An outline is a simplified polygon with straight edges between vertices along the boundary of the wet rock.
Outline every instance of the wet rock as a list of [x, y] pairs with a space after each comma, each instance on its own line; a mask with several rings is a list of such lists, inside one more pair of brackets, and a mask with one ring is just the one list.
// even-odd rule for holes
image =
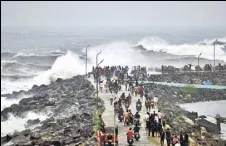
[[40, 123], [40, 119], [38, 118], [33, 120], [28, 120], [27, 122], [27, 126], [36, 125], [34, 124], [39, 124]]
[[1, 137], [1, 144], [3, 144], [8, 142], [14, 137], [12, 136], [7, 134], [6, 136]]
[[64, 141], [64, 142], [66, 145], [74, 143], [74, 140], [71, 138], [69, 138]]
[[15, 132], [13, 135], [13, 137], [16, 137], [20, 135], [25, 137], [30, 136], [28, 135], [32, 132], [31, 131], [30, 129], [25, 129], [27, 130], [24, 130], [20, 132]]
[[[36, 113], [40, 112], [45, 113], [50, 111], [52, 112], [51, 117], [41, 122], [39, 119], [29, 120], [27, 122], [27, 126], [38, 124], [42, 125], [30, 131], [26, 130], [17, 132], [12, 138], [13, 145], [31, 145], [32, 140], [33, 141], [37, 142], [36, 145], [42, 145], [44, 144], [40, 137], [44, 136], [48, 137], [53, 137], [57, 140], [54, 145], [59, 145], [64, 140], [66, 145], [76, 145], [81, 143], [82, 141], [87, 140], [92, 137], [93, 131], [93, 119], [92, 110], [95, 105], [95, 99], [91, 96], [93, 96], [93, 87], [88, 81], [84, 80], [82, 76], [77, 76], [70, 79], [64, 80], [59, 79], [58, 82], [53, 82], [49, 85], [33, 86], [32, 90], [26, 91], [21, 91], [20, 94], [28, 94], [31, 96], [29, 98], [21, 100], [18, 105], [16, 104], [10, 107], [3, 110], [1, 114], [2, 121], [7, 119], [9, 113], [11, 113], [18, 116], [19, 115], [23, 116], [26, 111], [32, 111]], [[103, 108], [103, 102], [99, 99], [99, 109]], [[18, 93], [14, 91], [14, 94], [8, 94], [12, 97], [17, 97]], [[83, 111], [76, 111], [80, 108]]]
[[186, 99], [190, 99], [191, 98], [191, 94], [187, 94], [185, 97]]
[[42, 130], [46, 129], [50, 127], [55, 128], [57, 127], [57, 124], [53, 122], [44, 122], [42, 126], [41, 127]]
[[48, 102], [43, 105], [45, 106], [54, 106], [55, 105], [55, 101], [48, 101]]
[[41, 138], [41, 135], [37, 132], [33, 133], [31, 133], [30, 136], [30, 140], [37, 140]]
[[30, 141], [28, 142], [20, 143], [19, 145], [27, 146], [31, 146], [35, 145], [35, 142], [34, 141]]
[[30, 98], [24, 98], [20, 100], [19, 103], [21, 105], [29, 105], [31, 103], [28, 103], [32, 101], [32, 99]]
[[73, 114], [71, 117], [72, 120], [74, 120], [78, 121], [80, 119], [79, 115]]
[[43, 84], [38, 88], [47, 88], [48, 86]]
[[60, 82], [64, 80], [61, 78], [57, 78], [56, 82]]
[[182, 100], [184, 98], [182, 94], [179, 95], [179, 96]]
[[32, 89], [34, 89], [38, 88], [38, 85], [34, 85], [33, 84]]
[[76, 139], [80, 137], [81, 136], [80, 133], [79, 134], [77, 130], [73, 130], [72, 132], [71, 130], [73, 139]]
[[59, 141], [52, 141], [52, 145], [57, 146], [61, 146], [61, 142]]

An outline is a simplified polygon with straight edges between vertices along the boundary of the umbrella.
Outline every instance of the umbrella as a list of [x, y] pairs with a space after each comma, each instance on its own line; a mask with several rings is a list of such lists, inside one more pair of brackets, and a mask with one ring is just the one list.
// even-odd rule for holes
[[201, 115], [197, 118], [203, 118], [201, 119], [206, 118], [208, 118], [204, 115]]

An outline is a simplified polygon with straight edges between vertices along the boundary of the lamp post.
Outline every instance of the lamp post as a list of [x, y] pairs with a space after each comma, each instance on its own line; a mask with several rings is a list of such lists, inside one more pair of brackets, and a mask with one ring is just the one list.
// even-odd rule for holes
[[115, 127], [116, 129], [115, 124], [115, 104], [114, 106], [115, 101], [115, 97], [113, 97], [113, 114], [114, 120], [113, 118], [114, 124], [114, 146], [115, 146], [115, 138], [116, 136], [115, 129], [116, 131]]
[[198, 57], [198, 68], [199, 66], [199, 59], [202, 54], [201, 52]]
[[217, 39], [216, 39], [213, 44], [214, 46], [214, 53], [213, 51], [214, 55], [213, 53], [214, 57], [213, 55], [214, 59], [214, 70], [213, 70], [215, 73], [215, 44], [217, 41]]
[[86, 53], [85, 58], [86, 56], [85, 61], [85, 73], [87, 77], [87, 49], [90, 45], [89, 44], [86, 48]]
[[[99, 73], [98, 66], [105, 60], [102, 60], [102, 61], [98, 63], [98, 57], [101, 53], [100, 51], [96, 56], [96, 86], [97, 94], [96, 92], [97, 96], [98, 99], [99, 90], [98, 88], [99, 78]], [[96, 103], [97, 105], [97, 110], [98, 108], [98, 103]]]

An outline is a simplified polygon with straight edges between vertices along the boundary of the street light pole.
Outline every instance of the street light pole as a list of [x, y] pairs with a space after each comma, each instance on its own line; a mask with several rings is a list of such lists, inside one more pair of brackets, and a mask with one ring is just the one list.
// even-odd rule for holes
[[[97, 94], [96, 92], [97, 96], [98, 99], [99, 90], [98, 88], [99, 78], [99, 72], [98, 67], [101, 62], [102, 64], [103, 60], [99, 63], [98, 62], [98, 55], [102, 54], [101, 53], [100, 51], [96, 56], [96, 88]], [[97, 105], [97, 110], [98, 108], [98, 103], [96, 103]]]
[[214, 70], [213, 70], [215, 73], [215, 43], [217, 42], [217, 38], [214, 42]]
[[86, 53], [85, 57], [86, 55], [85, 62], [85, 73], [87, 77], [87, 49], [90, 45], [89, 44], [86, 48]]
[[198, 57], [198, 68], [199, 66], [199, 59], [202, 54], [201, 52]]
[[114, 120], [113, 118], [114, 124], [114, 139], [113, 143], [114, 141], [114, 146], [115, 146], [115, 140], [116, 136], [115, 129], [116, 131], [115, 126], [115, 107], [114, 102], [115, 104], [115, 98], [113, 96], [113, 109], [114, 115], [113, 113]]

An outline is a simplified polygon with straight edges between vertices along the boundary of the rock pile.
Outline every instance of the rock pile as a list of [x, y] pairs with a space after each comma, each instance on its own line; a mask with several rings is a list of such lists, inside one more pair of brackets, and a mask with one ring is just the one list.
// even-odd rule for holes
[[[192, 90], [196, 92], [192, 92], [184, 88], [178, 87], [173, 87], [161, 85], [154, 84], [150, 84], [145, 86], [149, 89], [149, 92], [153, 92], [154, 95], [159, 98], [158, 102], [158, 106], [159, 108], [165, 115], [164, 119], [166, 123], [168, 123], [174, 133], [172, 133], [178, 135], [182, 132], [186, 131], [192, 139], [194, 139], [197, 144], [210, 146], [214, 145], [215, 146], [220, 146], [224, 145], [224, 141], [220, 139], [215, 139], [213, 136], [214, 133], [211, 133], [211, 131], [209, 131], [204, 135], [200, 133], [201, 129], [201, 127], [196, 124], [195, 123], [195, 119], [198, 115], [195, 113], [188, 112], [181, 108], [178, 104], [193, 102], [205, 101], [216, 100], [225, 100], [226, 98], [226, 90], [201, 89]], [[184, 116], [189, 118], [193, 120], [193, 121], [189, 122], [191, 121], [184, 119]]]
[[[26, 113], [30, 111], [38, 113], [49, 113], [48, 117], [45, 121], [40, 121], [40, 119], [28, 120], [26, 124], [27, 129], [23, 131], [17, 132], [11, 135], [8, 135], [1, 137], [1, 144], [8, 142], [9, 145], [37, 145], [47, 143], [57, 145], [78, 145], [85, 142], [89, 145], [96, 145], [95, 140], [93, 136], [93, 112], [97, 101], [98, 103], [99, 109], [104, 109], [102, 101], [93, 97], [94, 89], [92, 85], [89, 81], [85, 80], [83, 76], [77, 76], [70, 79], [65, 80], [59, 79], [49, 85], [44, 85], [38, 86], [34, 85], [32, 89], [27, 91], [22, 91], [12, 93], [14, 94], [1, 95], [10, 98], [18, 98], [22, 95], [26, 95], [30, 98], [25, 98], [20, 101], [19, 104], [14, 104], [9, 107], [4, 109], [1, 113], [1, 121], [7, 121], [9, 114], [19, 117], [24, 117]], [[33, 125], [37, 125], [37, 127], [33, 129], [29, 127]]]

